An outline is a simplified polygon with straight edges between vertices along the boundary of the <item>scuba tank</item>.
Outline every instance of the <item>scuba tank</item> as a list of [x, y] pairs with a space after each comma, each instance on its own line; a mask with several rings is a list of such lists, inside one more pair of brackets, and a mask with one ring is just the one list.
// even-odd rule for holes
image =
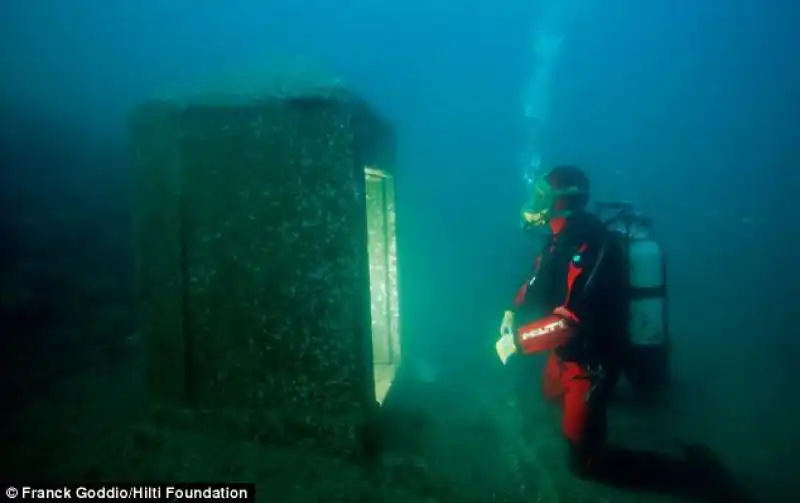
[[[666, 258], [662, 248], [652, 236], [652, 219], [634, 210], [632, 204], [627, 202], [597, 202], [596, 213], [604, 222], [623, 252], [626, 264], [628, 313], [628, 338], [630, 351], [623, 370], [628, 380], [636, 391], [653, 391], [664, 387], [669, 380], [670, 360], [669, 356], [671, 344], [667, 316], [667, 273]], [[604, 215], [612, 217], [603, 219]]]

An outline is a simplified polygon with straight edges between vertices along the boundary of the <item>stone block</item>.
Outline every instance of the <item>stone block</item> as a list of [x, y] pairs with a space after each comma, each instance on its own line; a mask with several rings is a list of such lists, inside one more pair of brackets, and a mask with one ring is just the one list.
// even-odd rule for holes
[[[340, 85], [314, 85], [246, 93], [228, 92], [146, 102], [132, 113], [131, 123], [136, 181], [137, 302], [140, 330], [147, 344], [148, 374], [153, 401], [167, 416], [200, 426], [268, 441], [315, 443], [341, 453], [358, 450], [358, 432], [376, 410], [370, 277], [367, 205], [367, 165], [390, 181], [395, 154], [392, 128], [355, 95]], [[399, 344], [396, 317], [396, 269], [394, 265], [394, 317], [378, 313], [384, 324], [394, 324], [394, 345]], [[392, 229], [391, 250], [396, 248]]]

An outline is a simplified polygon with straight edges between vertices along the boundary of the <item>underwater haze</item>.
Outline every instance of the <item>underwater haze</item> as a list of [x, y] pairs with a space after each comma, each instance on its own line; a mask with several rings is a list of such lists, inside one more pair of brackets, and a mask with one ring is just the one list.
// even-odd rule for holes
[[[612, 439], [670, 450], [678, 443], [701, 444], [722, 461], [733, 480], [758, 501], [800, 502], [800, 407], [796, 402], [800, 347], [794, 317], [800, 308], [800, 273], [792, 269], [800, 239], [796, 195], [800, 189], [800, 34], [800, 6], [783, 0], [675, 1], [504, 0], [194, 1], [5, 0], [0, 6], [0, 319], [2, 462], [3, 482], [204, 481], [256, 482], [259, 501], [545, 501], [678, 501], [682, 498], [576, 480], [566, 468], [557, 412], [543, 403], [526, 417], [507, 403], [509, 372], [497, 360], [495, 345], [502, 316], [529, 271], [541, 243], [519, 227], [530, 176], [555, 165], [579, 165], [591, 179], [593, 200], [628, 201], [649, 217], [667, 259], [672, 376], [668, 398], [646, 408], [612, 403], [608, 422]], [[396, 143], [397, 252], [404, 373], [396, 378], [390, 440], [376, 459], [344, 458], [310, 448], [256, 442], [208, 424], [188, 426], [151, 418], [145, 370], [151, 362], [136, 304], [134, 215], [140, 210], [130, 120], [135, 110], [152, 98], [211, 89], [224, 76], [285, 72], [333, 75], [391, 126]], [[530, 377], [530, 393], [538, 400], [539, 374]]]

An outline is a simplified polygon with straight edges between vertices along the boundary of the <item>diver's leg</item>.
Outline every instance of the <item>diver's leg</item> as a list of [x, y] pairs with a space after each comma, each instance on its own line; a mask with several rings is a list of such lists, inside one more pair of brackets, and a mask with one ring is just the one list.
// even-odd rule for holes
[[569, 466], [576, 474], [581, 475], [590, 461], [592, 456], [603, 444], [606, 438], [606, 411], [607, 395], [602, 388], [603, 384], [583, 367], [573, 362], [565, 362], [561, 381], [565, 391], [563, 408], [562, 429], [569, 445]]
[[551, 352], [548, 357], [544, 368], [544, 372], [542, 384], [543, 386], [543, 393], [546, 400], [554, 402], [563, 396], [565, 390], [561, 383], [562, 363], [556, 355]]

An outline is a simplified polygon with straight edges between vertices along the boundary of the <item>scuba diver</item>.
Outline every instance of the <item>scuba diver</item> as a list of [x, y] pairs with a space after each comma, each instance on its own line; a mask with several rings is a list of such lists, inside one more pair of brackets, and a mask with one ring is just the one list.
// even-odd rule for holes
[[522, 212], [523, 224], [528, 230], [548, 230], [548, 240], [534, 262], [533, 270], [518, 292], [512, 307], [505, 311], [495, 349], [503, 364], [524, 360], [527, 355], [547, 353], [543, 383], [545, 399], [561, 402], [562, 411], [561, 428], [569, 450], [569, 467], [577, 476], [616, 486], [685, 494], [715, 501], [753, 501], [723, 469], [714, 455], [705, 446], [684, 446], [682, 459], [658, 453], [618, 448], [606, 444], [606, 410], [610, 396], [623, 369], [629, 350], [627, 335], [628, 311], [626, 263], [623, 251], [605, 224], [596, 216], [585, 210], [589, 201], [590, 185], [587, 176], [578, 167], [560, 166], [548, 172], [534, 184], [530, 201]]

